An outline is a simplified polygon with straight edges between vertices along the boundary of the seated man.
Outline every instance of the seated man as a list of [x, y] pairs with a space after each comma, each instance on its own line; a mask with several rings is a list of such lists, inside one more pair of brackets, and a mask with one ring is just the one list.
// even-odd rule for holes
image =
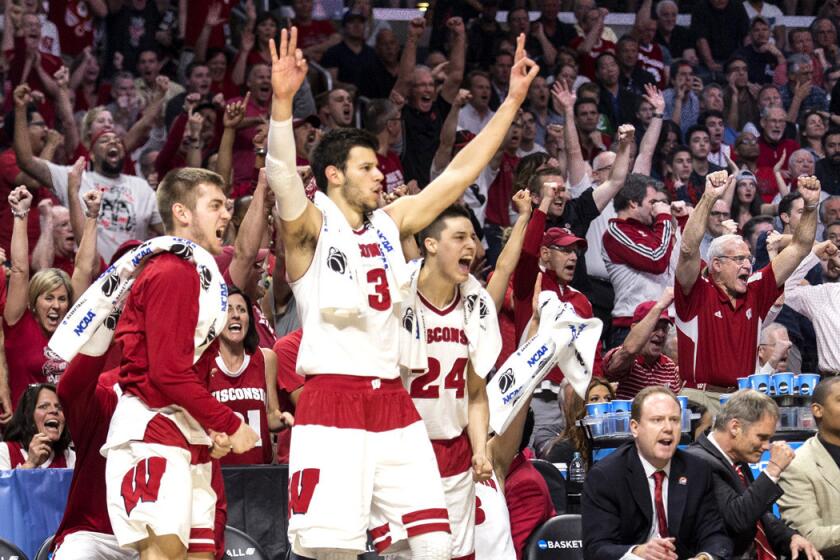
[[790, 371], [788, 368], [788, 354], [792, 344], [785, 326], [776, 322], [772, 322], [762, 329], [757, 351], [757, 373], [771, 373]]
[[590, 560], [657, 558], [672, 560], [679, 558], [706, 559], [731, 558], [732, 542], [726, 534], [715, 502], [707, 499], [712, 489], [711, 473], [701, 461], [676, 448], [680, 438], [681, 411], [679, 402], [671, 391], [661, 386], [651, 386], [640, 391], [633, 400], [630, 425], [634, 440], [621, 446], [591, 469], [585, 481], [582, 500], [582, 519], [584, 554]]
[[[778, 485], [779, 477], [794, 457], [794, 451], [783, 440], [770, 443], [779, 415], [778, 405], [769, 397], [754, 390], [738, 391], [725, 405], [715, 419], [713, 432], [708, 436], [702, 435], [687, 451], [706, 463], [713, 474], [712, 481], [714, 495], [728, 533], [733, 540], [735, 556], [763, 559], [779, 557], [789, 551], [793, 557], [817, 558], [814, 546], [771, 513], [772, 504], [783, 494]], [[758, 477], [754, 478], [748, 463], [760, 462], [762, 453], [770, 449], [770, 462]]]
[[818, 384], [811, 398], [811, 410], [818, 425], [818, 433], [806, 441], [798, 450], [794, 459], [781, 477], [779, 483], [784, 494], [779, 500], [779, 509], [783, 520], [794, 529], [802, 533], [827, 559], [840, 557], [840, 510], [837, 506], [840, 502], [840, 377], [830, 377]]

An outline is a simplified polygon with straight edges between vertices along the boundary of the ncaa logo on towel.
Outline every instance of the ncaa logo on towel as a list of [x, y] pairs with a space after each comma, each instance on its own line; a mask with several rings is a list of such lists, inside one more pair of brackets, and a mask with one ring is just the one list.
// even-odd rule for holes
[[471, 314], [477, 302], [478, 302], [480, 319], [485, 319], [489, 313], [489, 311], [485, 302], [485, 301], [476, 294], [473, 294], [466, 297], [464, 303], [467, 314]]
[[327, 259], [327, 263], [330, 269], [340, 274], [345, 274], [347, 266], [347, 259], [345, 255], [334, 247], [330, 247]]
[[514, 383], [514, 377], [513, 373], [512, 368], [509, 368], [500, 375], [499, 382], [499, 386], [502, 394], [507, 393], [512, 387]]

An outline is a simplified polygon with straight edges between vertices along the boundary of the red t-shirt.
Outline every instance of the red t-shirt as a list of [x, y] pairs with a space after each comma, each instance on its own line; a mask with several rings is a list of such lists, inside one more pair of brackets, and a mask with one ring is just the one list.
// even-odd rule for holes
[[304, 25], [298, 22], [294, 23], [298, 31], [298, 48], [305, 49], [323, 43], [336, 33], [335, 28], [331, 22], [326, 20], [311, 20], [309, 24]]
[[[580, 65], [580, 74], [595, 82], [596, 79], [596, 60], [601, 54], [606, 52], [615, 53], [615, 44], [610, 41], [600, 39], [589, 52], [584, 54], [579, 53], [578, 58]], [[584, 36], [577, 36], [568, 44], [571, 48], [576, 50], [584, 40]]]
[[783, 292], [783, 287], [778, 287], [771, 264], [751, 275], [748, 283], [747, 294], [738, 298], [734, 308], [727, 295], [708, 278], [702, 275], [697, 279], [688, 295], [684, 294], [678, 280], [675, 280], [674, 301], [677, 318], [679, 369], [687, 387], [693, 387], [705, 383], [726, 387], [737, 387], [737, 378], [751, 374], [754, 370], [761, 323], [772, 305]]
[[[9, 66], [9, 72], [7, 77], [13, 88], [20, 84], [22, 80], [26, 57], [25, 39], [21, 38], [15, 38], [13, 48], [4, 52]], [[48, 76], [53, 76], [64, 64], [60, 58], [47, 53], [40, 52], [41, 66]], [[38, 106], [38, 110], [50, 126], [54, 123], [55, 111], [51, 101], [46, 101]], [[29, 74], [26, 82], [32, 90], [47, 91], [37, 73], [33, 68]], [[13, 95], [6, 95], [5, 110], [9, 111], [13, 110]]]
[[262, 350], [258, 349], [255, 353], [250, 355], [249, 362], [244, 371], [235, 376], [227, 374], [219, 368], [217, 361], [207, 362], [218, 371], [210, 376], [210, 391], [214, 398], [228, 407], [243, 421], [256, 431], [260, 437], [260, 444], [243, 454], [229, 453], [219, 461], [224, 465], [239, 465], [270, 464], [272, 460], [272, 449], [271, 436], [268, 426], [266, 410], [266, 391], [265, 362]]
[[[184, 42], [184, 46], [194, 48], [208, 15], [209, 11], [211, 5], [217, 3], [221, 4], [221, 10], [220, 17], [226, 20], [230, 21], [230, 15], [234, 5], [238, 3], [234, 0], [219, 0], [216, 2], [207, 2], [193, 1], [187, 2], [187, 13]], [[207, 48], [223, 48], [225, 44], [224, 24], [213, 27], [208, 40]]]
[[[236, 134], [234, 142], [233, 152], [234, 158], [233, 164], [234, 176], [234, 183], [249, 182], [257, 176], [254, 168], [255, 158], [253, 143], [253, 139], [257, 132], [258, 127], [254, 126], [247, 128], [239, 129]], [[257, 105], [252, 95], [246, 108], [246, 117], [268, 116], [268, 107], [261, 107]], [[236, 98], [228, 101], [229, 104], [242, 98]]]
[[524, 549], [528, 539], [534, 530], [556, 514], [547, 485], [544, 479], [525, 455], [521, 452], [512, 461], [505, 482], [504, 493], [510, 516], [510, 527], [514, 546], [518, 560], [524, 558]]
[[785, 155], [785, 162], [782, 169], [788, 169], [789, 160], [792, 153], [800, 148], [799, 143], [792, 139], [782, 139], [775, 145], [769, 144], [762, 135], [758, 140], [759, 152], [759, 156], [757, 162], [757, 167], [768, 167], [772, 169], [784, 153]]
[[54, 1], [49, 3], [48, 19], [55, 24], [58, 30], [62, 54], [74, 57], [81, 53], [85, 47], [93, 45], [93, 15], [86, 0], [65, 0], [60, 2]]
[[[302, 336], [302, 329], [297, 329], [277, 341], [273, 349], [277, 357], [277, 387], [281, 411], [295, 413], [295, 407], [290, 394], [302, 387], [305, 379], [296, 372], [296, 363]], [[291, 433], [291, 428], [280, 433], [278, 438], [277, 457], [278, 463], [286, 465], [289, 461], [289, 449]]]
[[[120, 385], [125, 392], [137, 396], [148, 408], [161, 408], [175, 404], [182, 407], [205, 429], [232, 434], [239, 428], [240, 421], [231, 410], [214, 399], [208, 390], [210, 369], [199, 364], [193, 365], [194, 339], [199, 309], [199, 279], [194, 265], [175, 255], [166, 253], [151, 259], [136, 280], [128, 297], [115, 334], [115, 340], [121, 344], [123, 353], [120, 376]], [[215, 346], [211, 345], [204, 353], [204, 357], [215, 356]]]
[[390, 150], [386, 156], [377, 153], [378, 165], [379, 170], [384, 176], [382, 183], [386, 191], [390, 193], [396, 188], [405, 183], [404, 178], [404, 174], [402, 164], [399, 155]]
[[775, 175], [773, 169], [770, 167], [765, 166], [761, 167], [758, 167], [755, 174], [757, 181], [758, 190], [763, 202], [770, 204], [778, 193], [778, 186], [775, 179]]
[[21, 396], [30, 384], [47, 383], [57, 383], [66, 366], [65, 362], [58, 360], [48, 360], [44, 352], [49, 340], [31, 311], [26, 309], [20, 319], [13, 325], [2, 323], [5, 336], [5, 350], [9, 372], [9, 382], [13, 406], [17, 404]]
[[[5, 251], [8, 259], [11, 255], [10, 250], [13, 225], [13, 219], [10, 206], [8, 202], [8, 196], [18, 185], [15, 180], [20, 172], [14, 151], [10, 149], [0, 152], [0, 245]], [[46, 198], [51, 198], [56, 204], [60, 203], [48, 189], [38, 188], [32, 202], [31, 210], [28, 216], [27, 228], [30, 254], [34, 248], [40, 235], [39, 213], [37, 209], [38, 202]]]

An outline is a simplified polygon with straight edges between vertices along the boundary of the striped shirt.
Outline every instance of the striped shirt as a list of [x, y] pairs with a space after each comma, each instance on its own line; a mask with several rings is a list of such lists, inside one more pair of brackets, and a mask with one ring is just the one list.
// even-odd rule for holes
[[651, 365], [646, 364], [644, 359], [641, 355], [637, 355], [628, 369], [610, 372], [609, 365], [616, 352], [622, 347], [618, 347], [610, 350], [604, 357], [604, 371], [610, 381], [619, 383], [615, 398], [623, 400], [632, 400], [637, 393], [646, 387], [654, 385], [663, 385], [678, 394], [684, 385], [676, 365], [670, 358], [663, 354]]

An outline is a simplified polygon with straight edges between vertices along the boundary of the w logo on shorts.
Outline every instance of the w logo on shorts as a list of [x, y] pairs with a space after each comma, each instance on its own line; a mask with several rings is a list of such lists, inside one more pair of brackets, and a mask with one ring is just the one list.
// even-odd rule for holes
[[166, 468], [166, 459], [162, 457], [151, 457], [140, 461], [126, 473], [121, 486], [121, 494], [124, 499], [126, 514], [130, 515], [139, 502], [157, 502], [162, 477]]

